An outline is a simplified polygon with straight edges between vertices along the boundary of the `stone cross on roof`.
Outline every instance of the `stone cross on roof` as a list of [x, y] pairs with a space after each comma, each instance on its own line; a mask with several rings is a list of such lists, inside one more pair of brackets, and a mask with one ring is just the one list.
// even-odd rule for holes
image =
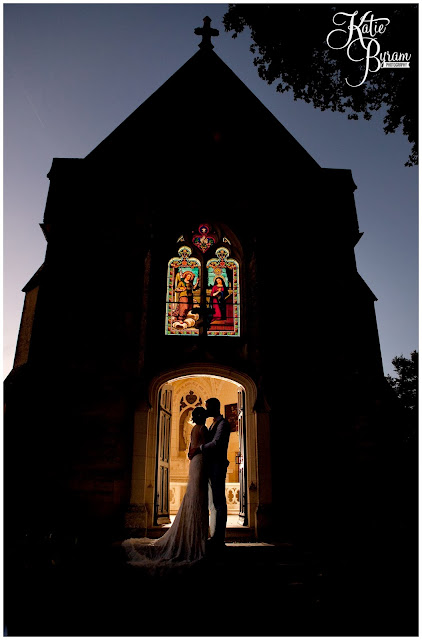
[[197, 35], [202, 35], [202, 39], [198, 46], [205, 49], [213, 49], [214, 47], [211, 41], [211, 36], [215, 37], [219, 35], [219, 31], [217, 29], [211, 28], [211, 20], [207, 15], [203, 20], [205, 26], [199, 27], [194, 29], [194, 33]]

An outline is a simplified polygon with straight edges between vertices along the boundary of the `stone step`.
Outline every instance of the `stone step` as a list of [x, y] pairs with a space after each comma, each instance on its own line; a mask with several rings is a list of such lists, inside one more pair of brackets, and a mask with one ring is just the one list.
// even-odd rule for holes
[[[226, 528], [226, 534], [225, 538], [226, 542], [245, 541], [252, 542], [256, 541], [255, 533], [254, 530], [248, 527], [237, 526], [231, 527], [230, 526]], [[168, 526], [159, 525], [146, 529], [128, 529], [126, 533], [126, 537], [147, 537], [153, 539], [161, 537], [168, 530]]]
[[[270, 568], [279, 574], [296, 573], [300, 572], [304, 575], [314, 571], [312, 556], [305, 553], [289, 542], [269, 543], [243, 540], [229, 541], [226, 537], [224, 554], [210, 560], [217, 566], [221, 564], [233, 567], [236, 571], [242, 569], [242, 571], [248, 567], [265, 568]], [[123, 553], [121, 549], [122, 541], [115, 541], [113, 547], [123, 558]]]
[[285, 568], [288, 566], [293, 566], [297, 567], [302, 566], [306, 569], [312, 564], [312, 558], [299, 549], [294, 545], [288, 542], [282, 543], [271, 543], [239, 541], [229, 542], [226, 539], [226, 551], [225, 556], [228, 562], [247, 565], [248, 563], [252, 563], [256, 565], [264, 565]]
[[240, 527], [227, 527], [225, 537], [226, 542], [245, 541], [253, 542], [256, 541], [255, 531], [248, 527], [244, 527], [238, 526]]

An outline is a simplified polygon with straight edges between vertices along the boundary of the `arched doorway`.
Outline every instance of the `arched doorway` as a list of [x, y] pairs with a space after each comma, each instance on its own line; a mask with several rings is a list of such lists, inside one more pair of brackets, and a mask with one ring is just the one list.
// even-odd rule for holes
[[182, 376], [169, 381], [160, 387], [158, 402], [156, 482], [155, 480], [154, 525], [169, 523], [177, 513], [186, 490], [189, 471], [188, 451], [192, 426], [191, 415], [196, 406], [205, 406], [206, 398], [217, 397], [220, 401], [222, 414], [228, 421], [231, 427], [230, 441], [227, 454], [228, 464], [226, 479], [226, 496], [228, 511], [228, 526], [248, 526], [247, 489], [246, 423], [244, 410], [245, 400], [245, 390], [243, 386], [229, 379], [212, 375]]
[[[186, 446], [188, 435], [183, 412], [195, 404], [186, 402], [186, 396], [196, 395], [204, 403], [210, 390], [215, 397], [229, 389], [242, 392], [243, 404], [241, 411], [242, 424], [237, 429], [244, 427], [243, 438], [243, 452], [235, 460], [240, 449], [235, 447], [242, 442], [238, 432], [234, 432], [230, 465], [232, 473], [227, 475], [228, 485], [233, 477], [233, 484], [240, 485], [242, 473], [234, 466], [244, 462], [244, 487], [236, 487], [236, 494], [229, 493], [230, 509], [238, 520], [242, 518], [241, 510], [238, 506], [241, 501], [240, 495], [243, 490], [245, 509], [243, 522], [250, 528], [256, 531], [259, 500], [263, 498], [268, 505], [271, 501], [270, 483], [258, 481], [258, 446], [257, 435], [259, 422], [261, 435], [267, 432], [266, 416], [255, 411], [257, 391], [254, 381], [246, 374], [215, 364], [194, 363], [162, 374], [154, 378], [149, 385], [148, 402], [140, 403], [135, 414], [131, 493], [130, 504], [126, 519], [127, 528], [143, 530], [143, 534], [161, 519], [157, 507], [157, 488], [164, 485], [167, 472], [169, 484], [168, 506], [167, 522], [183, 489], [183, 485], [178, 489], [177, 481], [183, 483], [176, 474], [182, 470], [174, 461], [186, 455], [180, 447]], [[160, 427], [163, 391], [175, 389], [178, 393], [167, 394], [167, 440], [169, 465], [167, 471], [163, 471], [164, 481], [159, 472]], [[269, 451], [261, 447], [261, 462], [266, 478], [270, 477]], [[235, 410], [239, 410], [238, 396], [223, 395], [221, 405], [224, 413], [226, 405], [238, 405]], [[177, 438], [171, 439], [171, 428], [174, 420]], [[174, 402], [178, 403], [177, 410], [173, 419]], [[182, 401], [188, 405], [181, 407]]]

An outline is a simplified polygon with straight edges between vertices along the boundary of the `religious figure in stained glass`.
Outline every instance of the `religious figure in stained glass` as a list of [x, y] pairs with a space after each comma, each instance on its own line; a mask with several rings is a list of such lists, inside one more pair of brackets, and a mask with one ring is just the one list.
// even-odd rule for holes
[[213, 307], [214, 314], [213, 315], [213, 321], [221, 320], [226, 320], [226, 300], [230, 295], [227, 289], [226, 285], [224, 281], [221, 277], [217, 277], [214, 282], [211, 292]]
[[240, 315], [239, 272], [239, 266], [236, 260], [229, 258], [229, 249], [221, 247], [216, 252], [216, 257], [207, 262], [207, 306], [213, 310], [211, 323], [207, 335], [225, 335], [240, 336]]
[[185, 320], [189, 311], [193, 310], [193, 292], [198, 286], [198, 282], [193, 271], [186, 271], [179, 274], [177, 274], [175, 292], [179, 295], [175, 298], [178, 299], [177, 314], [177, 318], [181, 323]]
[[199, 308], [201, 300], [200, 279], [200, 275], [201, 269], [199, 260], [191, 257], [192, 250], [187, 246], [183, 246], [178, 251], [179, 257], [172, 258], [169, 262], [168, 266], [167, 289], [166, 334], [175, 334], [196, 335], [200, 332], [196, 326], [199, 319], [199, 313], [194, 311]]

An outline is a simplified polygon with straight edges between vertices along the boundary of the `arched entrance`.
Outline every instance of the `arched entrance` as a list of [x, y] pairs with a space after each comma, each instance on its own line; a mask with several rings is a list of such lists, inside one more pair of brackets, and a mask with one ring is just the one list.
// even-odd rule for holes
[[[200, 400], [204, 404], [208, 396], [220, 397], [222, 412], [228, 411], [240, 415], [236, 429], [232, 433], [229, 454], [229, 470], [226, 487], [230, 515], [256, 531], [258, 508], [263, 499], [267, 505], [271, 503], [271, 488], [268, 482], [259, 482], [258, 454], [266, 471], [264, 480], [269, 478], [269, 448], [258, 447], [258, 422], [261, 433], [265, 434], [268, 421], [266, 415], [255, 411], [257, 391], [254, 381], [244, 373], [216, 365], [198, 363], [163, 373], [152, 380], [149, 389], [148, 404], [138, 407], [135, 417], [132, 478], [131, 503], [126, 526], [146, 530], [161, 522], [167, 522], [183, 496], [187, 466], [186, 447], [189, 441], [189, 412]], [[168, 498], [163, 494], [168, 483]]]
[[155, 486], [154, 525], [169, 523], [178, 511], [187, 487], [189, 468], [188, 451], [192, 426], [191, 417], [193, 409], [198, 406], [204, 406], [207, 398], [216, 397], [220, 400], [222, 413], [231, 425], [231, 433], [227, 455], [228, 461], [226, 480], [226, 497], [228, 509], [228, 524], [248, 526], [247, 493], [247, 473], [245, 402], [245, 391], [243, 386], [226, 378], [212, 375], [197, 375], [180, 377], [169, 381], [160, 388], [158, 402], [159, 407], [158, 422], [156, 477]]

